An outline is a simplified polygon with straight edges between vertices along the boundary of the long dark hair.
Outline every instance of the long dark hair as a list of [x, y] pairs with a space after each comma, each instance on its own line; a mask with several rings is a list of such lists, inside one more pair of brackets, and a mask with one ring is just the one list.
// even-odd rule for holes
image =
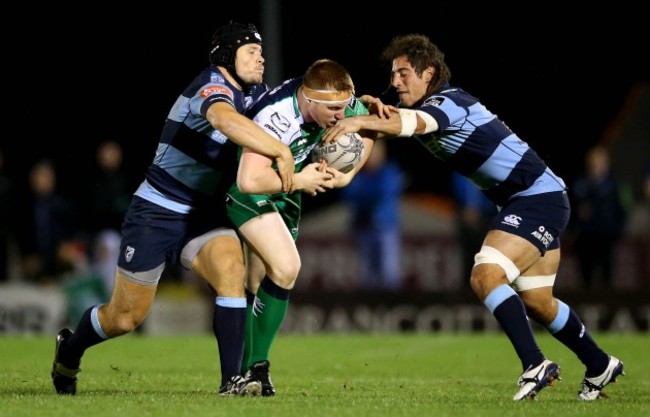
[[380, 56], [380, 60], [390, 65], [394, 59], [405, 55], [419, 77], [428, 67], [432, 66], [436, 69], [432, 79], [427, 89], [427, 97], [450, 81], [451, 76], [451, 72], [444, 59], [444, 54], [427, 36], [420, 34], [408, 34], [395, 37], [385, 48]]

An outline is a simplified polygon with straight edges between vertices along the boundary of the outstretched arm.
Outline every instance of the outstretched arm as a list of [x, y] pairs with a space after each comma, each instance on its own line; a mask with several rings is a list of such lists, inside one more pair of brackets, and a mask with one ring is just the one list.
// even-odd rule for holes
[[359, 99], [366, 107], [370, 114], [375, 114], [381, 118], [385, 118], [390, 117], [391, 112], [397, 111], [397, 108], [395, 106], [389, 105], [384, 104], [380, 99], [369, 95], [362, 95]]
[[335, 142], [338, 137], [347, 133], [358, 132], [362, 130], [373, 131], [379, 134], [378, 138], [385, 136], [397, 136], [401, 130], [401, 120], [399, 114], [394, 112], [388, 117], [382, 118], [375, 114], [367, 115], [362, 115], [347, 117], [339, 121], [332, 127], [328, 128], [323, 137], [323, 142], [328, 143]]
[[369, 96], [361, 96], [364, 97], [369, 97], [375, 100], [369, 102], [372, 107], [374, 105], [377, 113], [373, 114], [348, 117], [338, 121], [335, 125], [327, 130], [324, 135], [322, 140], [326, 143], [334, 142], [340, 136], [346, 133], [358, 132], [362, 130], [377, 132], [379, 138], [386, 136], [409, 137], [415, 134], [424, 134], [438, 130], [438, 125], [435, 119], [429, 114], [421, 110], [403, 109], [398, 109], [392, 106], [379, 107], [380, 101]]

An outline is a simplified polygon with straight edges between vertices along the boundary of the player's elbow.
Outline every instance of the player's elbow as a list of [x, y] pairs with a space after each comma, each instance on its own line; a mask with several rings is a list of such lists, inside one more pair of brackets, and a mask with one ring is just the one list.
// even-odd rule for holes
[[238, 176], [237, 181], [237, 186], [242, 193], [251, 194], [260, 193], [260, 188], [258, 182], [253, 179], [249, 177], [243, 176]]
[[254, 175], [238, 175], [237, 180], [237, 185], [239, 189], [242, 193], [251, 194], [267, 194], [277, 192], [264, 176]]

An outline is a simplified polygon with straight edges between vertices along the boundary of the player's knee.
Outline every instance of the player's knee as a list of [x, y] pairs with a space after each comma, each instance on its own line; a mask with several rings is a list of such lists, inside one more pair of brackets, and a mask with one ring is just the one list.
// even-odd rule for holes
[[280, 265], [272, 266], [268, 272], [269, 275], [276, 284], [281, 287], [287, 289], [293, 288], [301, 267], [301, 263], [299, 259]]
[[120, 335], [130, 333], [134, 331], [140, 324], [144, 321], [140, 319], [136, 319], [132, 317], [125, 317], [118, 320], [117, 330]]
[[500, 285], [509, 284], [509, 282], [502, 268], [495, 264], [489, 264], [478, 264], [474, 266], [470, 280], [470, 285], [473, 291], [477, 296], [478, 298], [482, 300], [486, 298], [492, 290]]
[[479, 291], [482, 286], [482, 281], [480, 277], [475, 275], [473, 272], [472, 274], [469, 281], [470, 281], [470, 285], [473, 291], [478, 294]]
[[103, 331], [110, 337], [117, 337], [133, 332], [144, 320], [144, 315], [140, 315], [131, 313], [124, 313], [111, 316], [107, 316], [105, 321], [101, 323]]
[[474, 293], [481, 299], [485, 298], [487, 295], [487, 291], [488, 275], [485, 270], [487, 268], [479, 268], [475, 265], [472, 271], [472, 274], [470, 278], [470, 285]]

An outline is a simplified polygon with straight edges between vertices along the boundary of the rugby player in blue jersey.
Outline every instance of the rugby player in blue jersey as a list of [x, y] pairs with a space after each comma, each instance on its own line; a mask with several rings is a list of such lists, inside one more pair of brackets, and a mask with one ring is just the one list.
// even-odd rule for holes
[[472, 181], [499, 208], [476, 259], [470, 279], [472, 290], [493, 314], [508, 337], [521, 361], [523, 372], [518, 381], [519, 388], [513, 400], [533, 399], [541, 389], [552, 384], [560, 375], [560, 367], [542, 354], [528, 320], [528, 316], [542, 325], [558, 340], [574, 352], [587, 369], [578, 394], [579, 399], [589, 401], [597, 399], [604, 387], [623, 374], [623, 362], [603, 351], [588, 332], [578, 315], [565, 303], [553, 296], [553, 287], [560, 261], [560, 236], [569, 222], [570, 208], [565, 184], [526, 143], [468, 92], [449, 84], [451, 73], [440, 49], [425, 36], [418, 33], [395, 37], [384, 50], [380, 58], [392, 65], [391, 84], [400, 98], [397, 107], [386, 106], [376, 98], [367, 95], [360, 98], [373, 110], [370, 115], [343, 119], [328, 131], [322, 140], [329, 142], [344, 133], [368, 128], [390, 136], [413, 137], [435, 156]]
[[179, 263], [204, 278], [216, 294], [213, 327], [218, 346], [221, 372], [220, 395], [260, 394], [261, 386], [244, 382], [240, 374], [246, 317], [246, 300], [244, 291], [245, 267], [241, 243], [227, 216], [224, 202], [226, 189], [235, 181], [238, 161], [236, 153], [237, 145], [245, 146], [273, 159], [278, 167], [278, 176], [284, 191], [292, 191], [294, 160], [290, 148], [275, 139], [243, 114], [268, 88], [263, 83], [264, 62], [261, 37], [254, 25], [231, 22], [215, 30], [209, 53], [210, 66], [201, 72], [181, 93], [168, 114], [154, 158], [132, 200], [122, 226], [122, 240], [112, 297], [108, 303], [91, 307], [84, 314], [74, 332], [64, 328], [57, 336], [54, 362], [51, 374], [57, 394], [76, 395], [81, 358], [86, 349], [105, 341], [131, 332], [144, 321], [152, 305], [161, 274], [168, 263]]

